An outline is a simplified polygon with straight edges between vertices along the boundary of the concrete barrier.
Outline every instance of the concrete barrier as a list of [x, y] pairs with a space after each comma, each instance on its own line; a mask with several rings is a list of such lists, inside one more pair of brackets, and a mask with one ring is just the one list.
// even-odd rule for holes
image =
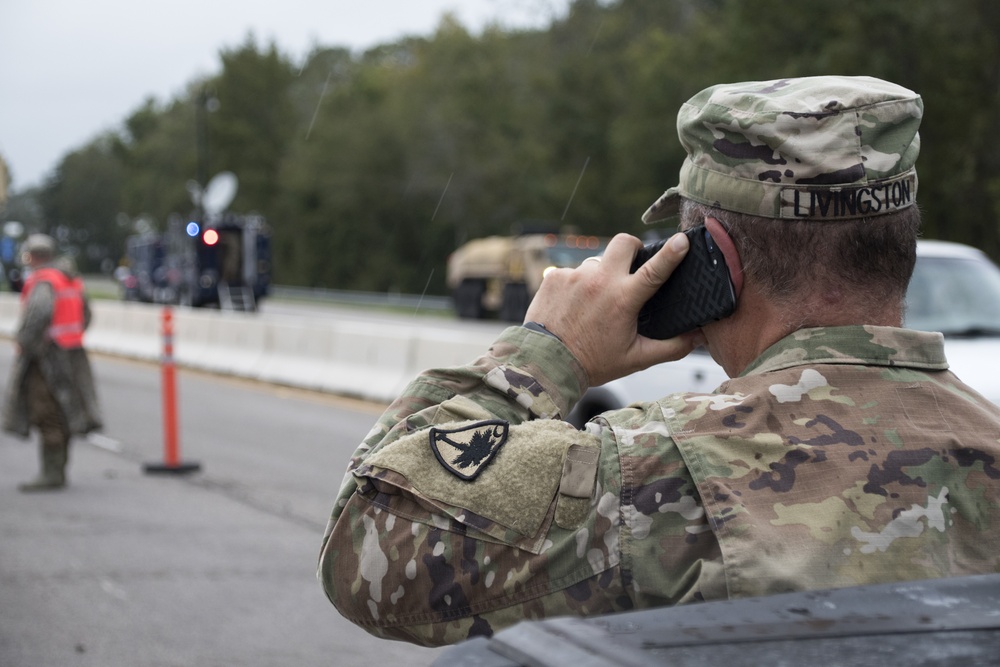
[[16, 295], [12, 295], [8, 293], [0, 293], [0, 335], [9, 336], [13, 335], [16, 329], [19, 312], [19, 301]]
[[[491, 331], [465, 332], [427, 324], [412, 324], [377, 328], [355, 321], [173, 308], [174, 356], [178, 366], [378, 401], [391, 401], [423, 369], [468, 363], [486, 351], [496, 334]], [[87, 349], [107, 354], [156, 362], [162, 354], [162, 306], [129, 302], [95, 300], [91, 302], [94, 317], [86, 338]], [[11, 336], [16, 331], [19, 309], [17, 294], [0, 293], [0, 335]]]

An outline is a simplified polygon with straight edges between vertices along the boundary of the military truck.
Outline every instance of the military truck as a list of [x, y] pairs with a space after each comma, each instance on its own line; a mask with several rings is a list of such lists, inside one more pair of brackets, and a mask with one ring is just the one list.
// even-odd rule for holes
[[522, 322], [530, 302], [540, 285], [545, 272], [553, 268], [576, 267], [585, 259], [602, 253], [606, 245], [606, 239], [576, 234], [531, 233], [514, 236], [494, 236], [472, 240], [461, 246], [448, 258], [446, 283], [452, 291], [457, 316], [464, 319], [480, 319], [493, 316], [508, 322]]

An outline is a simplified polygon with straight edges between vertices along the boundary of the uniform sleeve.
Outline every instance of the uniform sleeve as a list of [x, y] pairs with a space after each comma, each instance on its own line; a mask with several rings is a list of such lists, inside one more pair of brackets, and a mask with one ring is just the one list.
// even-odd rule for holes
[[48, 340], [47, 332], [52, 321], [55, 300], [54, 291], [51, 284], [40, 280], [32, 289], [24, 308], [22, 319], [17, 335], [17, 341], [24, 355], [31, 357], [39, 356]]
[[566, 415], [588, 387], [586, 373], [565, 346], [553, 337], [520, 327], [511, 327], [504, 332], [485, 355], [467, 366], [426, 371], [414, 380], [383, 414], [353, 455], [332, 515], [331, 526], [356, 487], [352, 474], [368, 457], [401, 437], [439, 422], [491, 418], [501, 419], [516, 424], [539, 418], [558, 419]]
[[89, 329], [93, 315], [89, 299], [86, 294], [86, 293], [81, 290], [81, 294], [83, 307], [83, 327], [85, 331]]
[[619, 493], [601, 481], [619, 479], [618, 456], [609, 430], [579, 431], [561, 419], [586, 387], [585, 374], [563, 345], [552, 337], [517, 327], [507, 330], [486, 355], [467, 367], [426, 372], [391, 406], [353, 457], [324, 540], [317, 571], [327, 595], [343, 615], [375, 635], [439, 646], [492, 632], [525, 618], [606, 613], [631, 607], [618, 572]]

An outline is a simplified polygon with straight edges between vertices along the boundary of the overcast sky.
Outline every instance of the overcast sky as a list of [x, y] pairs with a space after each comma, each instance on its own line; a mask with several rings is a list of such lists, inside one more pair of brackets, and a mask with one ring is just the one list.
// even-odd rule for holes
[[314, 46], [345, 46], [359, 51], [407, 35], [430, 35], [445, 12], [451, 12], [471, 31], [478, 34], [486, 24], [495, 22], [506, 27], [541, 27], [564, 13], [571, 0], [88, 0], [0, 0], [0, 152], [10, 167], [15, 191], [41, 184], [67, 152], [80, 147], [105, 130], [118, 128], [125, 118], [151, 96], [162, 102], [180, 94], [191, 80], [220, 72], [219, 49], [240, 45], [251, 30], [261, 45], [272, 41], [298, 64]]

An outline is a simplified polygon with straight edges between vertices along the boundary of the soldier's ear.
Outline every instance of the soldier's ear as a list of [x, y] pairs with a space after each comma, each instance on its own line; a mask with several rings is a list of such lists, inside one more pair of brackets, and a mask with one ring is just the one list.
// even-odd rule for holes
[[709, 216], [705, 217], [705, 226], [723, 255], [727, 265], [736, 298], [739, 298], [743, 284], [743, 278], [742, 263], [734, 243], [723, 225], [715, 218]]

